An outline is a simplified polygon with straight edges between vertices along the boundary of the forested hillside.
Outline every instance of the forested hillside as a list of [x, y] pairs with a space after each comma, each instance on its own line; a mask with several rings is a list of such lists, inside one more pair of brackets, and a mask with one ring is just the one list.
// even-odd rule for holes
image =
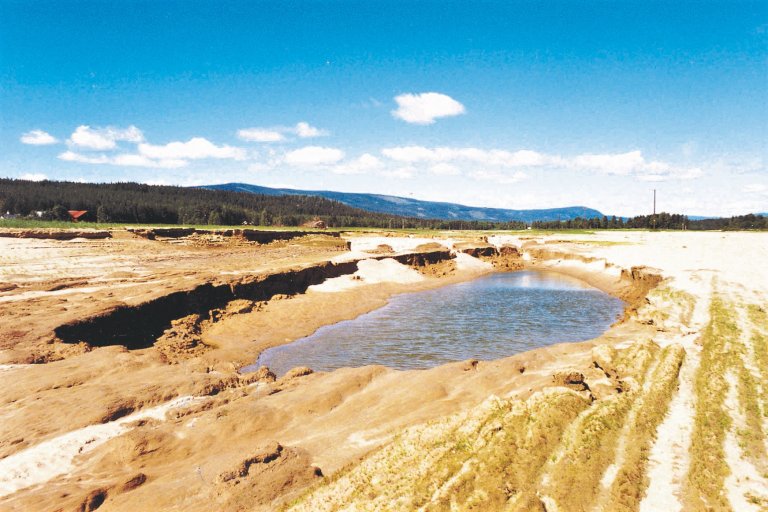
[[241, 183], [228, 183], [201, 187], [213, 190], [238, 191], [270, 195], [310, 195], [338, 201], [352, 207], [368, 211], [415, 218], [457, 221], [516, 222], [553, 221], [573, 219], [577, 217], [586, 218], [601, 217], [602, 213], [596, 210], [581, 206], [574, 206], [557, 208], [520, 210], [497, 208], [476, 207], [453, 203], [426, 201], [405, 197], [376, 194], [339, 192], [333, 191], [301, 190], [282, 188], [273, 188]]
[[40, 212], [47, 219], [68, 220], [67, 210], [89, 210], [81, 220], [103, 222], [190, 224], [237, 225], [245, 223], [267, 226], [297, 226], [312, 219], [322, 219], [329, 227], [392, 227], [446, 229], [517, 229], [526, 227], [522, 222], [489, 223], [484, 222], [448, 221], [409, 218], [370, 212], [317, 196], [289, 195], [281, 196], [169, 186], [157, 186], [133, 183], [118, 183], [102, 184], [44, 181], [38, 182], [0, 178], [0, 212], [26, 216], [39, 216], [34, 212]]

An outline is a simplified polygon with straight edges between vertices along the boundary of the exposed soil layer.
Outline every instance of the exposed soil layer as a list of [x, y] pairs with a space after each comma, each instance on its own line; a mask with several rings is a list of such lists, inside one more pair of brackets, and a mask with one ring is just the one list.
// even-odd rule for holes
[[[150, 347], [171, 325], [173, 321], [192, 315], [201, 315], [207, 320], [214, 309], [226, 307], [228, 303], [238, 300], [266, 301], [277, 295], [294, 295], [306, 292], [308, 287], [319, 284], [328, 279], [351, 274], [357, 270], [357, 260], [339, 263], [325, 262], [307, 268], [251, 277], [221, 284], [205, 283], [188, 290], [175, 292], [135, 306], [119, 306], [86, 319], [78, 319], [55, 328], [54, 332], [59, 341], [72, 344], [85, 343], [90, 347], [120, 345], [132, 350]], [[452, 259], [449, 250], [434, 250], [389, 256], [398, 262], [417, 267], [432, 265]], [[369, 259], [383, 259], [387, 256], [373, 256]]]
[[0, 232], [0, 238], [24, 238], [39, 239], [62, 240], [71, 240], [79, 238], [84, 239], [100, 239], [111, 238], [111, 231], [103, 230], [84, 229], [86, 230], [70, 229], [65, 230], [49, 229], [2, 229]]
[[290, 240], [310, 235], [323, 234], [321, 235], [339, 238], [341, 234], [337, 232], [315, 231], [275, 231], [251, 229], [241, 229], [211, 230], [192, 228], [178, 227], [180, 228], [131, 228], [126, 230], [134, 234], [150, 240], [154, 240], [160, 238], [182, 238], [194, 235], [212, 235], [226, 237], [240, 238], [247, 241], [265, 244], [280, 240]]

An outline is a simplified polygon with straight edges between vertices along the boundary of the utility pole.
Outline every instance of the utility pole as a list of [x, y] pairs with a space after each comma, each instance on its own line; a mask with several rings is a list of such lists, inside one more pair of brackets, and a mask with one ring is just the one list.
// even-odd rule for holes
[[653, 211], [652, 224], [654, 231], [656, 228], [656, 189], [653, 189]]

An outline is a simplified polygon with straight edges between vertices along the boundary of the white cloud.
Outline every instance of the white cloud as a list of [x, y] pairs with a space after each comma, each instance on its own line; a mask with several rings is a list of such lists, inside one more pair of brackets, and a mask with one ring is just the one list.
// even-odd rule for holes
[[432, 174], [444, 176], [453, 176], [458, 175], [461, 173], [458, 167], [454, 165], [447, 163], [439, 163], [430, 167], [429, 170]]
[[431, 92], [416, 94], [402, 94], [393, 98], [399, 107], [391, 112], [393, 116], [409, 123], [425, 125], [433, 124], [437, 118], [456, 116], [465, 113], [465, 107], [460, 103], [449, 96], [439, 93]]
[[640, 151], [636, 150], [625, 153], [617, 154], [584, 154], [576, 156], [571, 160], [570, 165], [576, 168], [594, 170], [605, 174], [620, 175], [628, 175], [634, 170], [644, 165], [645, 161]]
[[168, 169], [185, 167], [188, 163], [186, 160], [169, 158], [153, 160], [143, 155], [137, 154], [123, 154], [113, 157], [110, 163], [113, 165], [122, 166], [160, 168], [164, 168]]
[[659, 161], [647, 161], [639, 150], [617, 154], [585, 154], [574, 157], [567, 163], [570, 167], [581, 170], [591, 170], [610, 175], [629, 176], [635, 176], [639, 181], [658, 182], [673, 180], [691, 180], [702, 176], [704, 172], [699, 167], [682, 167]]
[[105, 164], [109, 163], [109, 158], [105, 155], [99, 155], [94, 157], [80, 154], [72, 151], [67, 151], [58, 155], [58, 158], [61, 160], [73, 162], [93, 164]]
[[744, 187], [743, 191], [750, 194], [764, 194], [768, 195], [768, 185], [763, 184], [759, 183], [752, 184], [748, 184]]
[[203, 159], [207, 158], [245, 160], [247, 154], [243, 149], [226, 145], [218, 146], [201, 137], [195, 137], [186, 142], [173, 142], [163, 145], [153, 145], [144, 143], [138, 145], [138, 150], [140, 154], [148, 158], [162, 160], [172, 160]]
[[386, 177], [400, 179], [410, 179], [414, 177], [417, 172], [416, 168], [408, 166], [403, 167], [391, 170], [383, 171], [381, 174]]
[[517, 171], [512, 174], [498, 171], [478, 170], [471, 174], [473, 179], [485, 181], [490, 181], [502, 184], [513, 184], [518, 183], [528, 178], [528, 175], [521, 171]]
[[48, 178], [45, 174], [39, 173], [26, 173], [18, 177], [18, 179], [22, 180], [33, 181], [43, 181], [48, 179]]
[[327, 135], [327, 132], [312, 126], [305, 122], [298, 122], [292, 131], [301, 138], [312, 138]]
[[275, 130], [256, 128], [250, 128], [248, 129], [244, 129], [238, 130], [237, 135], [241, 140], [252, 142], [278, 142], [286, 140], [284, 136], [281, 132]]
[[284, 161], [291, 165], [303, 166], [322, 165], [328, 165], [337, 163], [343, 159], [345, 155], [341, 149], [316, 146], [307, 146], [302, 148], [286, 153]]
[[356, 159], [348, 162], [343, 162], [331, 170], [337, 174], [363, 174], [370, 171], [381, 169], [384, 165], [380, 159], [368, 153], [365, 153]]
[[301, 138], [313, 138], [328, 135], [328, 132], [315, 127], [306, 122], [302, 121], [291, 127], [254, 128], [250, 128], [238, 130], [237, 135], [241, 140], [252, 142], [282, 142], [286, 140], [286, 135], [289, 134], [295, 135]]
[[251, 172], [262, 172], [270, 170], [274, 167], [273, 166], [263, 163], [259, 162], [255, 162], [255, 163], [250, 164], [247, 169]]
[[120, 128], [110, 127], [98, 129], [94, 129], [87, 125], [80, 125], [74, 131], [67, 142], [72, 146], [83, 149], [102, 150], [111, 150], [117, 147], [117, 141], [124, 141], [134, 143], [141, 143], [144, 139], [143, 133], [136, 127], [132, 125], [126, 128]]
[[[405, 146], [381, 149], [382, 154], [392, 160], [413, 165], [419, 163], [432, 164], [433, 168], [441, 164], [452, 164], [456, 166], [469, 163], [486, 168], [484, 172], [492, 172], [488, 169], [525, 169], [544, 168], [567, 169], [583, 171], [592, 171], [607, 175], [632, 176], [642, 181], [688, 180], [698, 178], [704, 174], [701, 168], [676, 166], [660, 161], [647, 161], [639, 150], [622, 153], [593, 154], [589, 153], [568, 157], [547, 154], [525, 149], [513, 151], [495, 149], [489, 150], [470, 147], [443, 147], [429, 148], [421, 146]], [[438, 167], [437, 172], [451, 169]]]
[[33, 130], [23, 134], [20, 139], [21, 143], [32, 145], [49, 145], [59, 143], [58, 139], [57, 139], [48, 133], [42, 130]]
[[442, 163], [464, 161], [483, 165], [501, 167], [530, 167], [551, 166], [563, 163], [559, 156], [551, 156], [528, 150], [521, 150], [513, 152], [502, 150], [486, 150], [469, 147], [460, 148], [446, 147], [428, 148], [420, 146], [406, 146], [402, 147], [386, 148], [381, 151], [383, 155], [395, 161], [414, 164], [419, 162]]
[[187, 165], [187, 161], [180, 159], [162, 159], [154, 160], [139, 154], [121, 154], [113, 156], [109, 156], [102, 154], [91, 156], [81, 154], [71, 151], [67, 151], [58, 155], [58, 158], [65, 161], [98, 165], [109, 165], [135, 167], [158, 168], [170, 169], [183, 167]]

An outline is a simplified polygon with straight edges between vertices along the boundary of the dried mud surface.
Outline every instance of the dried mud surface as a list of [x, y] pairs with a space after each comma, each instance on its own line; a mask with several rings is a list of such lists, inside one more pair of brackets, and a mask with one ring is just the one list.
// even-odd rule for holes
[[[0, 238], [0, 510], [342, 510], [456, 510], [707, 510], [765, 506], [766, 360], [766, 272], [759, 262], [768, 258], [762, 234], [682, 233], [606, 233], [569, 237], [491, 237], [481, 240], [450, 233], [436, 240], [377, 236], [343, 238], [313, 235], [263, 244], [219, 233], [187, 233], [164, 237], [116, 230], [101, 239]], [[383, 305], [391, 294], [449, 284], [490, 270], [483, 260], [499, 269], [543, 268], [577, 276], [628, 301], [626, 317], [595, 341], [556, 345], [495, 361], [466, 361], [418, 371], [396, 371], [375, 365], [320, 373], [298, 368], [278, 380], [266, 368], [248, 375], [237, 372], [265, 349], [313, 333], [319, 326], [350, 318]], [[327, 279], [354, 275], [357, 260], [391, 258], [418, 271], [423, 279], [405, 284], [394, 279], [367, 285], [364, 277], [335, 293], [304, 292]], [[733, 421], [713, 440], [697, 416], [716, 411]], [[733, 351], [726, 370], [736, 376], [719, 384], [707, 360]], [[702, 447], [720, 446], [728, 456], [721, 466], [697, 455]], [[724, 399], [713, 402], [705, 393], [707, 381], [724, 387]], [[727, 328], [731, 345], [712, 345], [706, 337]], [[706, 488], [698, 472], [723, 471], [723, 478]], [[670, 434], [688, 428], [693, 437], [689, 447]], [[722, 326], [723, 309], [737, 311], [734, 326]]]

